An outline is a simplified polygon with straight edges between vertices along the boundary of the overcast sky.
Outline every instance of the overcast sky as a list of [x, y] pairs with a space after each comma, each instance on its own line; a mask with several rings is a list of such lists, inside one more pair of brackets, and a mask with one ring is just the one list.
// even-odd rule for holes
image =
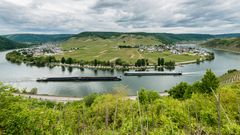
[[115, 31], [130, 32], [134, 31], [143, 32], [157, 32], [180, 33], [240, 33], [240, 0], [0, 0], [0, 34], [25, 33], [79, 33], [83, 31]]

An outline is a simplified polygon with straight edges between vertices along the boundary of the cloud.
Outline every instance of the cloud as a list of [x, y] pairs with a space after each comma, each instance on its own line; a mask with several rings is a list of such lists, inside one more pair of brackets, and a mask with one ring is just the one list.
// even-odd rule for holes
[[199, 1], [193, 0], [120, 0], [61, 0], [40, 0], [0, 0], [0, 34], [21, 33], [78, 33], [84, 31], [134, 31], [157, 32], [189, 33], [221, 33], [240, 32], [239, 25], [240, 27], [240, 3], [236, 0], [203, 0]]

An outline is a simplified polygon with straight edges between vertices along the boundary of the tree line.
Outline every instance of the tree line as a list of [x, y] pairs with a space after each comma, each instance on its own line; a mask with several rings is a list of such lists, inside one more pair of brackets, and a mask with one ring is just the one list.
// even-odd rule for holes
[[[12, 51], [6, 55], [6, 59], [14, 63], [24, 63], [32, 65], [35, 65], [40, 67], [50, 65], [53, 63], [69, 64], [69, 65], [73, 64], [77, 64], [81, 66], [89, 65], [94, 66], [108, 66], [112, 68], [113, 68], [116, 66], [121, 66], [124, 68], [125, 68], [132, 65], [125, 61], [124, 61], [120, 58], [119, 58], [114, 61], [104, 61], [95, 59], [91, 61], [79, 60], [74, 59], [70, 57], [67, 58], [63, 57], [59, 60], [60, 59], [55, 58], [55, 56], [36, 56], [25, 54], [21, 54], [20, 52], [16, 51]], [[175, 66], [175, 62], [173, 61], [165, 61], [164, 58], [158, 58], [156, 64], [157, 62], [157, 66], [160, 66], [168, 68], [174, 68]], [[142, 59], [137, 59], [134, 65], [136, 67], [142, 67], [149, 66], [150, 64], [149, 60], [144, 58]]]

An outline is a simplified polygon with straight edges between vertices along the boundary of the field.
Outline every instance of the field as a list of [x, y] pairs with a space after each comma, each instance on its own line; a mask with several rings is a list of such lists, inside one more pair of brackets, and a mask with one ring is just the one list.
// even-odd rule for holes
[[119, 58], [120, 58], [124, 61], [130, 64], [134, 64], [137, 60], [137, 59], [141, 59], [144, 58], [149, 60], [150, 64], [156, 63], [158, 58], [161, 57], [161, 58], [165, 58], [165, 61], [169, 61], [171, 60], [177, 62], [193, 61], [200, 57], [196, 56], [184, 55], [175, 55], [168, 52], [159, 53], [155, 52], [154, 53], [146, 52], [142, 53], [138, 52], [137, 48], [123, 48], [119, 49], [118, 46], [121, 45], [157, 45], [162, 44], [159, 40], [153, 37], [149, 36], [148, 37], [138, 36], [131, 37], [122, 35], [123, 36], [118, 37], [114, 37], [105, 39], [97, 37], [93, 37], [85, 38], [87, 37], [76, 38], [72, 38], [62, 44], [62, 47], [65, 53], [55, 56], [59, 59], [62, 57], [68, 58], [69, 57], [73, 58], [77, 60], [82, 60], [91, 61], [95, 59], [103, 61], [114, 61]]

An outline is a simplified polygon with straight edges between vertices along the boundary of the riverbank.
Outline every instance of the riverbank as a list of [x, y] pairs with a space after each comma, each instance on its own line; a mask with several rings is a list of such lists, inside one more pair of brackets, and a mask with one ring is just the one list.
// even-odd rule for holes
[[218, 48], [210, 47], [206, 47], [209, 48], [217, 50], [229, 52], [236, 53], [240, 54], [240, 51], [236, 51], [222, 48]]
[[[14, 96], [20, 96], [25, 98], [29, 98], [29, 99], [31, 98], [41, 100], [51, 101], [58, 102], [69, 102], [80, 101], [84, 99], [83, 97], [78, 97], [62, 96], [47, 95], [39, 94], [25, 94], [13, 93]], [[127, 99], [136, 100], [137, 98], [137, 96], [126, 96]], [[162, 96], [167, 96], [170, 95], [166, 92], [160, 92], [159, 95]]]

